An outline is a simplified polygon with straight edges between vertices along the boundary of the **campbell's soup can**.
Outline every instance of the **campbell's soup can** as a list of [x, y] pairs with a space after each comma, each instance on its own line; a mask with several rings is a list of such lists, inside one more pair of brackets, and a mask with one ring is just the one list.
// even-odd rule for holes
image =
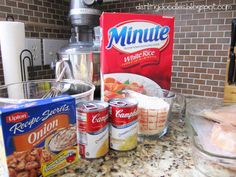
[[138, 104], [136, 100], [128, 98], [118, 98], [114, 99], [109, 100], [110, 125], [110, 148], [119, 151], [128, 151], [133, 149], [137, 147], [137, 142], [138, 120], [138, 111], [137, 106]]
[[78, 104], [78, 110], [77, 108], [78, 115], [77, 119], [78, 131], [78, 135], [79, 153], [82, 158], [89, 159], [93, 159], [102, 157], [106, 155], [109, 149], [108, 128], [108, 103], [100, 101], [90, 101], [88, 102], [82, 102]]

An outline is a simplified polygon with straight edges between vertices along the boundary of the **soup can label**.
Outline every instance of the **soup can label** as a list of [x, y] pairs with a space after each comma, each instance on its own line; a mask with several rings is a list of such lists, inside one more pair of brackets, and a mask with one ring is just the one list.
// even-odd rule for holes
[[79, 154], [80, 154], [82, 158], [89, 159], [93, 159], [102, 157], [106, 155], [109, 149], [108, 128], [108, 104], [104, 102], [98, 101], [92, 101], [88, 102], [80, 102], [77, 110], [78, 112], [77, 122], [78, 128], [78, 134]]
[[127, 98], [121, 98], [123, 99], [117, 98], [119, 99], [113, 99], [109, 101], [110, 109], [110, 148], [119, 151], [126, 151], [131, 150], [137, 147], [137, 141], [138, 121], [138, 114], [137, 103], [135, 100]]

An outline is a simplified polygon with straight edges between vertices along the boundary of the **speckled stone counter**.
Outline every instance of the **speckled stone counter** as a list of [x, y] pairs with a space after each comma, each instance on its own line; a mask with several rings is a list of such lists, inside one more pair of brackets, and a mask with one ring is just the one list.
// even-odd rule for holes
[[134, 177], [138, 176], [151, 177], [191, 177], [193, 173], [193, 161], [191, 157], [191, 152], [190, 141], [185, 132], [185, 128], [180, 122], [176, 123], [171, 122], [168, 132], [162, 139], [152, 140], [145, 139], [140, 142], [136, 150], [128, 152], [122, 152], [110, 151], [104, 158], [93, 160], [82, 160], [78, 163], [60, 171], [57, 176], [70, 177], [78, 176], [85, 177], [111, 176], [114, 177]]

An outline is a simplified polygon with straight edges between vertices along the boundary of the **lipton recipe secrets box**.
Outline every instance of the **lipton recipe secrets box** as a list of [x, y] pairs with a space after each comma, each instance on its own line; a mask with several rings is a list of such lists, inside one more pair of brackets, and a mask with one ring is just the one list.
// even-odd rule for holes
[[0, 122], [0, 171], [3, 176], [8, 176], [12, 177], [21, 176], [29, 176], [34, 177], [42, 175], [45, 176], [52, 174], [58, 170], [75, 162], [78, 160], [76, 128], [76, 116], [75, 99], [69, 96], [63, 96], [61, 97], [47, 99], [24, 103], [17, 105], [9, 105], [0, 109], [1, 113]]

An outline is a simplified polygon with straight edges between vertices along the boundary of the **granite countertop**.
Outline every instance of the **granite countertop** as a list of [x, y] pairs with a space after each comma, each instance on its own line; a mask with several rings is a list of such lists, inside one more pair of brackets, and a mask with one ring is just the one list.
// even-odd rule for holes
[[193, 161], [191, 155], [191, 149], [190, 140], [187, 136], [183, 123], [179, 122], [175, 123], [173, 121], [170, 125], [168, 133], [164, 137], [160, 139], [152, 140], [144, 139], [138, 145], [137, 149], [132, 151], [126, 152], [122, 152], [110, 151], [104, 158], [92, 160], [82, 160], [77, 164], [72, 165], [67, 168], [60, 171], [56, 176], [69, 177], [79, 176], [84, 177], [106, 176], [119, 177], [132, 177], [136, 176], [155, 177], [189, 177], [193, 176], [192, 174], [194, 166], [193, 165]]

